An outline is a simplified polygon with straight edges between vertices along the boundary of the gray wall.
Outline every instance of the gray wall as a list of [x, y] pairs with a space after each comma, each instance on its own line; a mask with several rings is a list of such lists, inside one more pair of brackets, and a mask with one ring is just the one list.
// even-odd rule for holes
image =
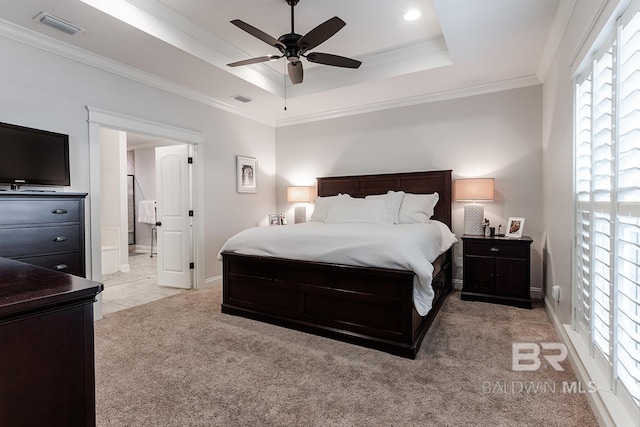
[[[286, 187], [290, 185], [313, 185], [316, 177], [322, 176], [452, 169], [454, 178], [479, 177], [492, 177], [496, 179], [496, 202], [485, 204], [485, 215], [493, 225], [505, 224], [509, 216], [526, 217], [524, 232], [534, 239], [532, 255], [532, 287], [539, 288], [541, 284], [541, 240], [543, 232], [542, 209], [542, 86], [530, 87], [459, 99], [413, 106], [280, 128], [276, 129], [277, 199], [278, 209], [292, 217], [294, 208], [286, 202]], [[459, 237], [462, 233], [464, 204], [455, 202], [453, 206], [453, 230]], [[461, 255], [461, 245], [456, 245], [456, 263]]]
[[[203, 162], [205, 185], [205, 237], [206, 279], [217, 278], [221, 273], [221, 265], [215, 256], [226, 239], [236, 232], [258, 223], [275, 209], [275, 132], [273, 128], [163, 91], [59, 56], [5, 37], [0, 37], [0, 50], [2, 57], [0, 68], [0, 91], [2, 98], [0, 105], [0, 121], [70, 134], [71, 187], [64, 190], [90, 192], [88, 125], [87, 106], [198, 131], [206, 136]], [[255, 156], [259, 161], [258, 194], [237, 194], [235, 187], [235, 155]]]

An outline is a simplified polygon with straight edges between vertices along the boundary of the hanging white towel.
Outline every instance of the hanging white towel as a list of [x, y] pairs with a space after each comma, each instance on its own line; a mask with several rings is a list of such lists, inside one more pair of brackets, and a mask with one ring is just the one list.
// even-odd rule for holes
[[139, 205], [138, 218], [138, 222], [151, 224], [156, 225], [156, 220], [155, 201], [151, 200], [152, 201], [140, 201]]

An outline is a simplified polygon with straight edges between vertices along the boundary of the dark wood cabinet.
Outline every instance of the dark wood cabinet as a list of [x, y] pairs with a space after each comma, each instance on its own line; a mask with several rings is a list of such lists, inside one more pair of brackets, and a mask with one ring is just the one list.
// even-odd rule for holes
[[33, 191], [1, 191], [0, 196], [0, 256], [80, 276], [85, 278], [85, 225], [84, 208], [86, 193], [39, 192]]
[[71, 275], [0, 257], [0, 379], [0, 425], [4, 427], [23, 426], [95, 426], [95, 385], [93, 303], [97, 294], [102, 290], [102, 284]]
[[462, 300], [473, 300], [511, 305], [519, 307], [532, 308], [532, 302], [530, 296], [530, 248], [532, 241], [531, 237], [513, 238], [490, 237], [462, 235], [463, 245], [463, 289], [461, 295]]

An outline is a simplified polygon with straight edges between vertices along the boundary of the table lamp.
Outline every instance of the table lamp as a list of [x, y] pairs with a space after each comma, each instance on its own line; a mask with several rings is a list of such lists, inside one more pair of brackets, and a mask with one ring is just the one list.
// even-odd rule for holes
[[[297, 203], [309, 203], [311, 200], [311, 187], [305, 186], [289, 186], [287, 189], [287, 201]], [[306, 207], [304, 204], [300, 204], [294, 207], [294, 223], [301, 223], [306, 222]]]
[[464, 210], [464, 234], [471, 235], [483, 235], [484, 206], [476, 202], [492, 202], [494, 199], [494, 178], [474, 178], [472, 179], [459, 179], [454, 182], [454, 199], [457, 201], [471, 201], [471, 204], [465, 205]]

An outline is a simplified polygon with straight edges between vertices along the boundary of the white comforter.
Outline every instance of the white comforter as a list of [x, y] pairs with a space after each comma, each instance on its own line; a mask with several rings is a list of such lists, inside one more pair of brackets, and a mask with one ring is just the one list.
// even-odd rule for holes
[[434, 260], [457, 240], [442, 223], [432, 221], [425, 224], [371, 224], [349, 223], [331, 224], [315, 222], [283, 226], [256, 227], [245, 230], [235, 235], [225, 243], [220, 252], [226, 251], [242, 254], [341, 264], [406, 270], [413, 271], [416, 275], [414, 281], [414, 304], [419, 314], [424, 316], [430, 310], [434, 294], [431, 286]]

